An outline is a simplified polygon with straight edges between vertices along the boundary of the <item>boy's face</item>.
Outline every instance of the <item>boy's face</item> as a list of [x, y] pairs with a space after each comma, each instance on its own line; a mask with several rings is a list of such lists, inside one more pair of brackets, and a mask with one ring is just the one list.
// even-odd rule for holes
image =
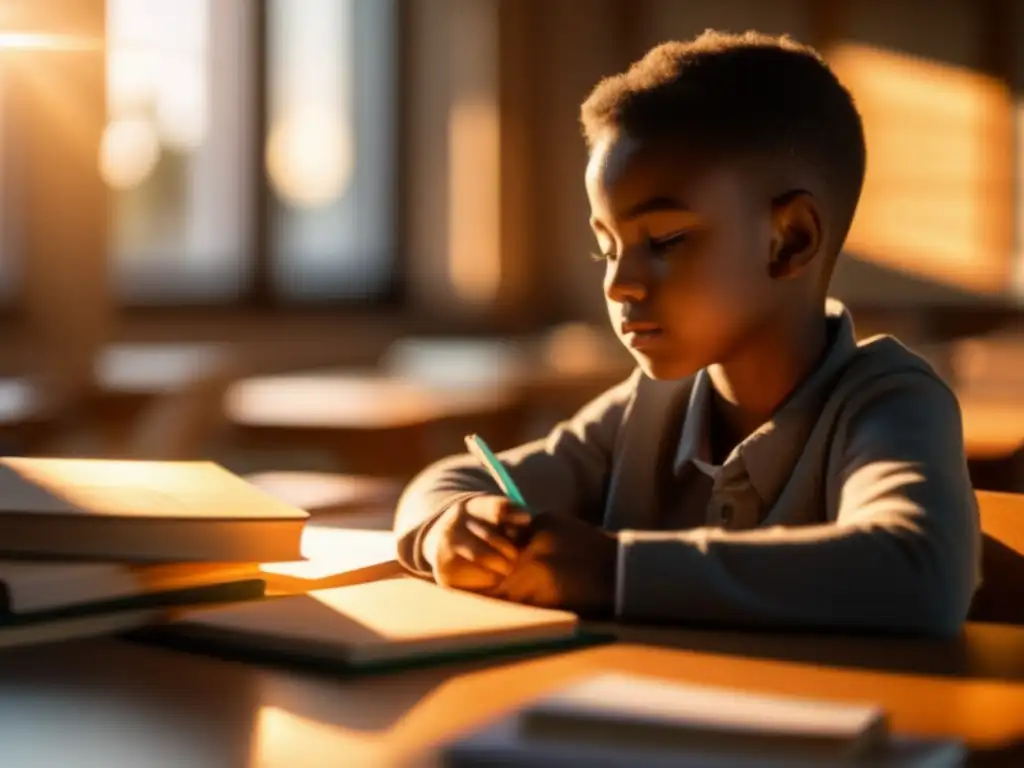
[[702, 165], [683, 151], [621, 135], [608, 137], [595, 144], [585, 175], [591, 210], [591, 223], [605, 266], [604, 290], [612, 325], [645, 373], [654, 379], [680, 379], [714, 363], [723, 363], [760, 331], [782, 303], [783, 295], [768, 269], [772, 237], [771, 205], [750, 174], [721, 164]]

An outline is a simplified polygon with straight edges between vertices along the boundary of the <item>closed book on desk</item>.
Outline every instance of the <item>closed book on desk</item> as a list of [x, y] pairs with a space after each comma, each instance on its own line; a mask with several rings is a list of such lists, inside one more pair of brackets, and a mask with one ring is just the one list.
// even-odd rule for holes
[[274, 598], [254, 603], [192, 612], [168, 628], [178, 637], [229, 652], [233, 651], [302, 662], [368, 669], [522, 649], [526, 647], [572, 644], [577, 638], [577, 616], [567, 612], [529, 607], [444, 588], [410, 577], [402, 576], [358, 585], [314, 592], [304, 596]]
[[242, 563], [207, 564], [202, 563], [148, 564], [127, 564], [99, 562], [24, 560], [0, 561], [0, 620], [9, 615], [23, 616], [106, 603], [135, 597], [205, 586], [221, 585], [248, 579], [265, 580], [258, 565]]
[[155, 561], [258, 562], [300, 560], [300, 540], [307, 514], [262, 492], [216, 464], [205, 462], [151, 462], [69, 459], [4, 458], [0, 460], [0, 552], [10, 555], [121, 561]]
[[889, 739], [883, 710], [873, 705], [844, 703], [685, 684], [641, 676], [607, 673], [583, 680], [523, 707], [517, 714], [457, 741], [445, 750], [445, 764], [452, 766], [522, 766], [543, 764], [597, 768], [659, 768], [697, 766], [741, 768], [795, 768], [815, 766], [856, 765], [943, 768], [960, 764], [965, 754], [961, 744], [949, 741]]
[[105, 598], [88, 603], [66, 604], [60, 606], [15, 613], [7, 611], [0, 614], [0, 649], [31, 644], [36, 644], [118, 633], [138, 629], [167, 620], [171, 609], [199, 605], [232, 603], [236, 601], [252, 600], [264, 596], [265, 581], [247, 575], [238, 578], [187, 586], [181, 585], [160, 590]]

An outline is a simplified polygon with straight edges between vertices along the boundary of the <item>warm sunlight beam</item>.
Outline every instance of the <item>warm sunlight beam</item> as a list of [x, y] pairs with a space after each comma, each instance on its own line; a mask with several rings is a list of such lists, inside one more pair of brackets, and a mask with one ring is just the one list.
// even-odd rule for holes
[[482, 0], [462, 1], [453, 22], [469, 28], [454, 37], [473, 43], [462, 50], [452, 52], [453, 97], [448, 124], [449, 182], [448, 226], [449, 230], [449, 279], [458, 297], [469, 305], [488, 305], [497, 297], [501, 280], [500, 239], [500, 131], [496, 42], [498, 20], [496, 4]]
[[331, 723], [324, 723], [309, 719], [275, 706], [263, 706], [259, 709], [252, 733], [250, 766], [310, 766], [367, 765], [380, 758], [376, 748], [381, 737], [372, 732], [363, 733]]
[[1002, 292], [1009, 289], [1012, 248], [1012, 148], [1006, 126], [1010, 126], [1010, 96], [1002, 82], [965, 69], [849, 42], [834, 48], [827, 57], [833, 67], [852, 92], [864, 119], [868, 152], [868, 170], [858, 214], [846, 245], [849, 251], [879, 264], [944, 284], [981, 292]]
[[34, 50], [75, 52], [80, 51], [87, 52], [102, 51], [104, 42], [100, 39], [81, 36], [7, 31], [0, 33], [0, 52], [19, 50]]

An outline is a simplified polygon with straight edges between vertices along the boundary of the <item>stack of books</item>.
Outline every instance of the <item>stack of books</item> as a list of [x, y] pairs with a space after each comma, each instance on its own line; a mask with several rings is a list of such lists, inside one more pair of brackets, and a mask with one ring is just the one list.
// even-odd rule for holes
[[306, 525], [308, 514], [260, 490], [214, 463], [203, 462], [152, 462], [7, 457], [0, 460], [0, 647], [119, 632], [161, 622], [171, 610], [185, 606], [218, 605], [378, 578], [398, 571], [390, 532], [318, 530]]

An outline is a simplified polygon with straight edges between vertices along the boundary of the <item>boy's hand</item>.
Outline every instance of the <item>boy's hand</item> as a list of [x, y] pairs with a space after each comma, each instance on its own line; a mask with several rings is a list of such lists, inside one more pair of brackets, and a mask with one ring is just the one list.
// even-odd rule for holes
[[431, 527], [424, 538], [423, 553], [432, 568], [435, 580], [439, 585], [489, 594], [512, 572], [520, 554], [519, 543], [530, 524], [530, 514], [515, 506], [504, 496], [478, 495], [452, 505]]
[[532, 525], [532, 537], [520, 556], [514, 570], [502, 584], [497, 594], [510, 600], [547, 607], [557, 607], [596, 617], [609, 616], [614, 610], [615, 577], [619, 542], [614, 534], [589, 524], [575, 517], [553, 513], [542, 513], [535, 518]]

